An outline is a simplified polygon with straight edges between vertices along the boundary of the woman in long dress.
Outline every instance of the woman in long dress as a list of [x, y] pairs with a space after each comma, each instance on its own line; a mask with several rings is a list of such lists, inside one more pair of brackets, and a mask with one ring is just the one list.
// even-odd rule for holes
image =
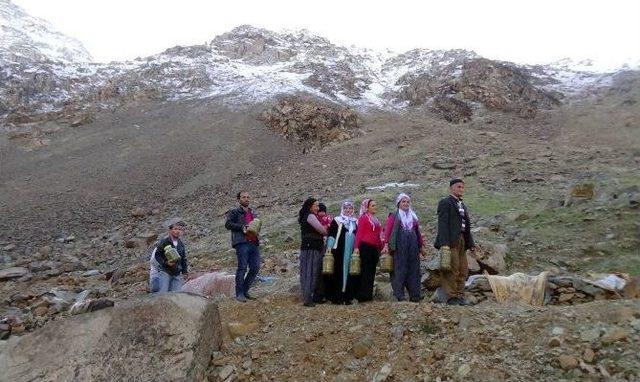
[[385, 246], [383, 252], [388, 250], [393, 259], [393, 271], [391, 275], [391, 281], [394, 297], [399, 301], [405, 301], [405, 287], [408, 292], [410, 301], [415, 302], [420, 301], [420, 253], [424, 245], [423, 239], [419, 227], [419, 219], [411, 207], [411, 199], [406, 193], [400, 193], [396, 199], [397, 211], [389, 215], [385, 225]]
[[333, 273], [325, 276], [325, 292], [328, 299], [335, 304], [350, 304], [355, 296], [356, 287], [355, 283], [359, 280], [357, 276], [349, 274], [350, 268], [351, 256], [353, 252], [357, 226], [357, 222], [354, 216], [354, 206], [353, 202], [347, 200], [342, 203], [340, 215], [336, 217], [332, 220], [328, 230], [327, 245], [327, 251], [330, 251], [334, 259], [334, 264]]
[[299, 212], [298, 221], [300, 225], [301, 233], [300, 264], [300, 279], [303, 304], [309, 307], [316, 306], [313, 300], [318, 281], [321, 276], [322, 264], [322, 252], [324, 245], [323, 236], [327, 235], [326, 228], [322, 226], [316, 215], [319, 209], [318, 202], [315, 198], [309, 197], [303, 204]]
[[382, 227], [375, 215], [377, 210], [377, 205], [375, 201], [371, 199], [366, 199], [361, 203], [360, 216], [357, 223], [358, 228], [356, 233], [354, 254], [358, 253], [361, 260], [360, 283], [360, 287], [356, 297], [360, 302], [371, 301], [373, 298], [373, 292], [376, 269], [380, 256], [380, 252], [383, 246], [381, 237]]

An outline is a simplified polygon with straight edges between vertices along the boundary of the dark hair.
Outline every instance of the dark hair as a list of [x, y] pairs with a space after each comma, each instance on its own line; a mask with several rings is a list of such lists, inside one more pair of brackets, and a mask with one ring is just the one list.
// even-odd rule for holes
[[238, 192], [236, 196], [237, 200], [239, 200], [241, 196], [242, 193], [248, 193], [248, 191], [242, 190]]
[[310, 214], [311, 206], [318, 200], [312, 197], [308, 197], [304, 202], [299, 212], [298, 222], [302, 225], [306, 222], [307, 216]]
[[372, 201], [375, 201], [371, 198], [370, 198], [367, 203], [367, 209], [369, 208]]
[[319, 203], [319, 212], [327, 212], [327, 208], [325, 204], [323, 203]]

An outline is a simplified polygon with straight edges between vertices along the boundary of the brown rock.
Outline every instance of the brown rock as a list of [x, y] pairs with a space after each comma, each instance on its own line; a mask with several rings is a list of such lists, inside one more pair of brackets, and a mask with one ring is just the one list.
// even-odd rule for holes
[[34, 315], [37, 317], [41, 317], [47, 314], [49, 309], [45, 306], [38, 306], [34, 311]]
[[148, 214], [148, 210], [140, 207], [136, 207], [131, 211], [131, 215], [134, 217], [141, 218], [146, 217]]
[[562, 340], [558, 337], [553, 337], [549, 340], [548, 345], [550, 347], [558, 347], [562, 345]]
[[563, 354], [558, 357], [558, 360], [561, 368], [565, 370], [569, 370], [578, 367], [579, 363], [577, 359], [575, 357], [568, 355]]
[[26, 275], [29, 274], [29, 270], [27, 268], [21, 267], [10, 267], [12, 268], [8, 268], [0, 270], [0, 281], [4, 281], [7, 280], [21, 277]]
[[366, 356], [368, 354], [371, 347], [371, 342], [372, 342], [371, 338], [367, 336], [358, 341], [354, 344], [352, 348], [352, 352], [356, 358], [362, 358]]
[[251, 333], [257, 329], [259, 325], [257, 322], [244, 323], [240, 322], [228, 322], [227, 325], [227, 329], [231, 337], [234, 338], [247, 335]]
[[631, 278], [631, 280], [626, 283], [622, 291], [622, 295], [626, 298], [632, 299], [633, 298], [640, 298], [640, 276], [636, 276]]
[[592, 363], [595, 359], [595, 353], [592, 349], [587, 347], [584, 351], [582, 355], [583, 360], [588, 363]]
[[622, 341], [626, 340], [630, 335], [630, 331], [627, 329], [615, 326], [608, 329], [602, 337], [601, 341], [606, 344], [610, 344], [615, 342]]
[[575, 294], [573, 293], [563, 293], [558, 297], [558, 301], [559, 303], [563, 303], [571, 301], [575, 296]]

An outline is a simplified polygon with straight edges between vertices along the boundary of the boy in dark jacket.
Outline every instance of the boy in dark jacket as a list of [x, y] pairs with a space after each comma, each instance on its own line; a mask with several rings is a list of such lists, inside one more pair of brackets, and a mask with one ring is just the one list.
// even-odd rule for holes
[[150, 261], [150, 288], [152, 293], [161, 292], [179, 291], [183, 284], [183, 277], [187, 277], [188, 273], [188, 265], [186, 257], [186, 249], [184, 244], [180, 238], [182, 235], [186, 224], [179, 218], [175, 218], [167, 221], [168, 235], [157, 243], [152, 253]]

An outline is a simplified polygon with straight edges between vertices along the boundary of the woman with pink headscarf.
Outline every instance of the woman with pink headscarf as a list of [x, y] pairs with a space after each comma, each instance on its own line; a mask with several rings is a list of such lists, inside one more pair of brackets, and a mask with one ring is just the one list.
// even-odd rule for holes
[[382, 227], [375, 215], [377, 209], [377, 205], [375, 201], [371, 199], [364, 199], [361, 204], [360, 211], [360, 216], [357, 223], [357, 228], [354, 248], [354, 254], [359, 253], [361, 261], [360, 282], [360, 287], [356, 297], [361, 302], [373, 300], [373, 289], [376, 270], [380, 255], [380, 252], [383, 247], [381, 237]]
[[424, 245], [423, 239], [420, 231], [418, 218], [411, 206], [411, 198], [406, 193], [400, 193], [396, 199], [397, 211], [389, 215], [385, 225], [385, 248], [393, 258], [393, 271], [391, 275], [391, 283], [394, 296], [399, 301], [405, 301], [405, 287], [408, 291], [410, 301], [419, 302], [421, 298], [420, 293], [420, 253]]

